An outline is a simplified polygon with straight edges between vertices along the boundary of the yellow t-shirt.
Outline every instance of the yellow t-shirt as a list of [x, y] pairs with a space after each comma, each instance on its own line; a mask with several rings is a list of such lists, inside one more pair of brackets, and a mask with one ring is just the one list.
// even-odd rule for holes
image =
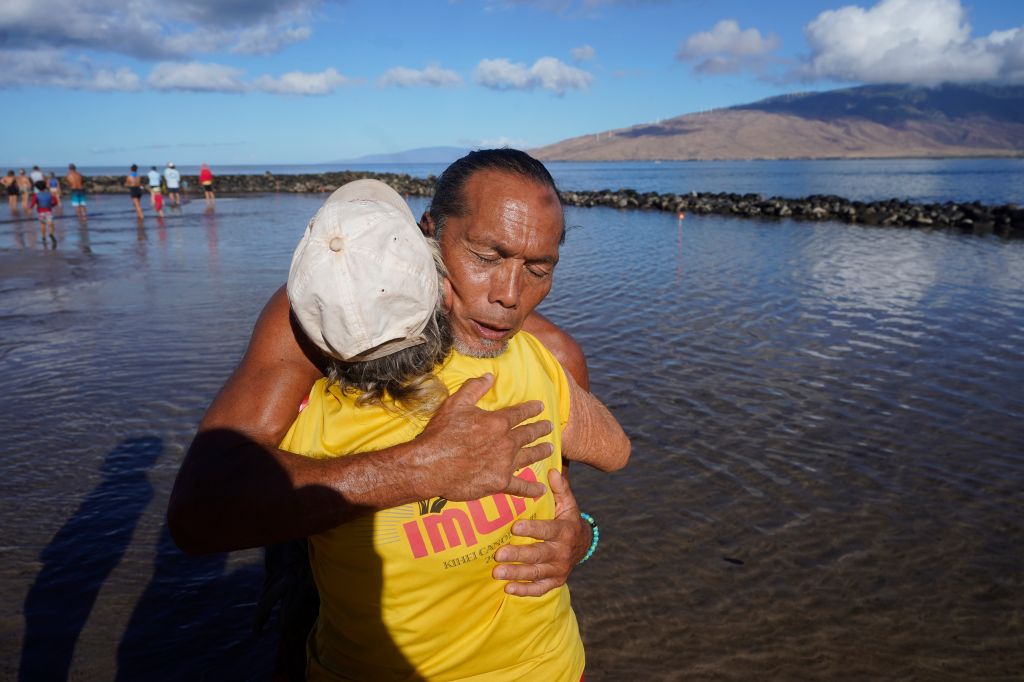
[[[493, 552], [504, 543], [531, 542], [510, 535], [511, 524], [519, 518], [553, 519], [555, 506], [550, 490], [535, 500], [500, 494], [465, 503], [436, 498], [376, 512], [310, 538], [310, 559], [321, 599], [320, 616], [310, 640], [309, 676], [313, 679], [356, 680], [532, 680], [578, 682], [584, 667], [584, 651], [565, 585], [539, 598], [509, 596], [503, 592], [504, 582], [492, 579]], [[518, 476], [547, 483], [549, 469], [561, 469], [561, 431], [570, 415], [567, 379], [557, 360], [532, 336], [522, 331], [511, 339], [508, 350], [497, 358], [473, 358], [454, 352], [437, 373], [452, 393], [467, 379], [491, 372], [496, 385], [477, 405], [492, 410], [538, 398], [546, 405], [540, 418], [549, 419], [556, 428], [541, 440], [553, 443], [553, 455], [518, 472]], [[380, 407], [356, 407], [354, 398], [322, 379], [313, 386], [308, 404], [282, 441], [282, 449], [319, 458], [380, 449], [411, 440], [425, 427], [426, 420], [399, 415]]]

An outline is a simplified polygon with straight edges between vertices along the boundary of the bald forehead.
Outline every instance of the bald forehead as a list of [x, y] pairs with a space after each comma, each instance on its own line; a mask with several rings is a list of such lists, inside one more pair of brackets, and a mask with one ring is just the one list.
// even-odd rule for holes
[[533, 178], [519, 174], [500, 170], [486, 169], [475, 172], [465, 184], [462, 198], [468, 213], [474, 216], [479, 216], [496, 211], [504, 218], [516, 224], [528, 224], [536, 228], [547, 229], [553, 225], [557, 230], [560, 243], [564, 232], [564, 214], [558, 196], [552, 187]]

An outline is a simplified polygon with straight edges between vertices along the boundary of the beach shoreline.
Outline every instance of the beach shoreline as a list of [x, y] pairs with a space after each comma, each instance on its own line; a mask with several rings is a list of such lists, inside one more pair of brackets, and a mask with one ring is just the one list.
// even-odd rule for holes
[[[980, 234], [992, 233], [1005, 237], [1024, 237], [1024, 210], [1015, 204], [991, 205], [976, 201], [966, 202], [921, 203], [894, 198], [874, 201], [857, 201], [834, 195], [814, 195], [796, 198], [768, 197], [755, 193], [702, 192], [676, 193], [641, 192], [631, 189], [601, 189], [590, 191], [564, 191], [560, 193], [563, 203], [570, 206], [652, 210], [675, 213], [683, 218], [687, 213], [761, 219], [792, 219], [818, 222], [830, 221], [886, 227], [953, 228]], [[371, 178], [383, 181], [405, 196], [429, 197], [433, 194], [435, 176], [420, 178], [405, 174], [362, 171], [348, 171], [302, 174], [275, 174], [268, 171], [261, 175], [229, 174], [216, 176], [215, 187], [218, 194], [237, 195], [272, 193], [328, 193], [353, 180]], [[126, 191], [123, 176], [95, 176], [86, 178], [86, 192], [96, 194], [118, 194]], [[197, 176], [184, 175], [182, 193], [199, 196], [202, 192]]]

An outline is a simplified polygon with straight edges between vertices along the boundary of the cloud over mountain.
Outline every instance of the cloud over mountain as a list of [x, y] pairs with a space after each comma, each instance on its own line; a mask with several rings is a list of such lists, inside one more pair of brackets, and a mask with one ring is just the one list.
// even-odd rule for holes
[[1024, 26], [993, 32], [986, 36], [973, 39], [965, 11], [959, 0], [882, 0], [869, 9], [853, 5], [823, 12], [807, 25], [803, 31], [812, 52], [796, 73], [805, 80], [830, 80], [870, 83], [936, 84], [942, 82], [968, 82], [997, 81], [1016, 83], [1024, 82]]
[[763, 56], [768, 55], [780, 45], [778, 39], [773, 35], [762, 36], [759, 30], [754, 28], [742, 29], [733, 18], [719, 21], [710, 31], [694, 33], [678, 48], [677, 57], [680, 61], [697, 62], [693, 68], [695, 72], [712, 75], [733, 73], [747, 68], [756, 70]]

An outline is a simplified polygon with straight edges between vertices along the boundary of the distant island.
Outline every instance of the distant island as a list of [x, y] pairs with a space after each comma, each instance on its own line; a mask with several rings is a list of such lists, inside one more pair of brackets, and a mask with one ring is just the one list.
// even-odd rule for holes
[[709, 160], [1024, 156], [1024, 86], [974, 86], [944, 85], [934, 88], [887, 85], [858, 87], [817, 93], [787, 94], [743, 105], [684, 115], [667, 120], [581, 136], [531, 150], [539, 159], [551, 161], [602, 161]]
[[375, 154], [329, 162], [336, 165], [353, 163], [358, 164], [381, 164], [440, 163], [449, 164], [468, 153], [469, 149], [465, 148], [446, 146], [438, 146], [413, 149], [399, 152]]

